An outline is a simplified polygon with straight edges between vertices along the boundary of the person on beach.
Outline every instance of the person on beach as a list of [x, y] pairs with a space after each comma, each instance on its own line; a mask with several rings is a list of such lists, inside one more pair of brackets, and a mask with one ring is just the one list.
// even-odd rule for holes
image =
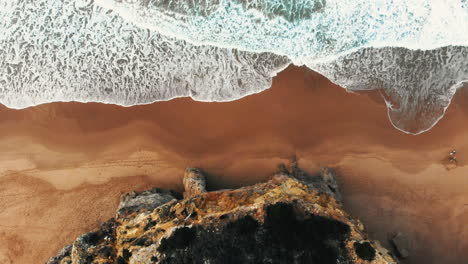
[[455, 155], [457, 151], [454, 148], [453, 150], [449, 152], [449, 156], [448, 160], [450, 163], [454, 163], [457, 164], [457, 159]]

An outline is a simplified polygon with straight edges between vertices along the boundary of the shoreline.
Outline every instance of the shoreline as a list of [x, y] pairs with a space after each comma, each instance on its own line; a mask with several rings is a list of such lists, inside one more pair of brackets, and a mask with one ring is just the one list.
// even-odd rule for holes
[[[363, 221], [372, 237], [384, 241], [387, 233], [399, 230], [405, 231], [417, 246], [413, 249], [411, 259], [402, 263], [454, 263], [468, 257], [467, 227], [462, 226], [468, 218], [468, 178], [462, 174], [468, 163], [468, 134], [468, 106], [463, 99], [468, 93], [465, 88], [457, 92], [443, 119], [432, 130], [416, 136], [397, 131], [388, 120], [386, 107], [376, 91], [357, 94], [348, 92], [308, 69], [291, 66], [274, 78], [272, 88], [236, 101], [217, 103], [196, 102], [187, 97], [147, 105], [124, 107], [94, 103], [55, 103], [19, 110], [0, 107], [0, 197], [7, 204], [0, 212], [0, 243], [8, 247], [0, 249], [0, 263], [31, 263], [46, 260], [78, 235], [94, 228], [112, 216], [121, 194], [128, 191], [156, 187], [181, 190], [183, 170], [187, 167], [200, 167], [207, 171], [211, 190], [247, 185], [268, 179], [280, 163], [287, 163], [296, 154], [302, 167], [311, 174], [323, 166], [335, 167], [340, 172], [345, 209]], [[457, 149], [458, 168], [447, 169], [443, 163], [451, 149]], [[77, 210], [83, 213], [83, 219], [71, 219]], [[60, 233], [60, 228], [70, 228], [69, 232]], [[436, 250], [437, 245], [443, 253]]]

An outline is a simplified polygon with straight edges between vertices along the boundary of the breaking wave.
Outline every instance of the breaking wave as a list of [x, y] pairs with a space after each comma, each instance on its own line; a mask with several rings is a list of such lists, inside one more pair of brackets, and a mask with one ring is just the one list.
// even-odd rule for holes
[[443, 116], [458, 88], [462, 86], [464, 80], [468, 80], [468, 47], [458, 46], [447, 46], [441, 48], [426, 50], [412, 50], [404, 48], [391, 47], [377, 48], [365, 48], [327, 62], [313, 62], [306, 64], [311, 68], [326, 76], [335, 83], [352, 91], [379, 89], [387, 105], [389, 118], [394, 126], [401, 131], [416, 134], [426, 131], [433, 127]]
[[272, 77], [291, 63], [288, 58], [268, 53], [255, 53], [209, 46], [198, 46], [139, 27], [125, 21], [112, 11], [95, 5], [91, 2], [68, 0], [19, 0], [17, 1], [0, 2], [0, 70], [0, 102], [11, 108], [23, 108], [44, 103], [58, 101], [103, 102], [128, 106], [187, 96], [202, 101], [217, 101], [232, 100], [268, 89], [271, 85]]
[[380, 1], [308, 0], [109, 0], [0, 0], [0, 102], [16, 109], [53, 101], [89, 101], [129, 105], [141, 104], [183, 96], [205, 101], [223, 101], [232, 100], [269, 88], [273, 76], [291, 63], [307, 66], [347, 89], [352, 91], [380, 89], [389, 109], [389, 116], [394, 126], [405, 132], [416, 134], [430, 129], [443, 115], [457, 89], [468, 77], [468, 0], [384, 0]]

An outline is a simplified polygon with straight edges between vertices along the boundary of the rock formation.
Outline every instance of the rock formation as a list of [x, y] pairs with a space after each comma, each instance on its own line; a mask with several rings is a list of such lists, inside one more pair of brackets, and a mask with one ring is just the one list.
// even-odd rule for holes
[[351, 218], [342, 208], [334, 171], [326, 168], [313, 177], [303, 171], [294, 163], [290, 172], [284, 166], [267, 182], [232, 190], [206, 192], [204, 176], [199, 169], [187, 169], [184, 179], [184, 200], [175, 193], [158, 189], [129, 194], [123, 197], [115, 218], [103, 224], [99, 230], [82, 235], [70, 246], [65, 247], [57, 256], [50, 259], [48, 264], [67, 264], [108, 263], [127, 264], [172, 263], [318, 263], [396, 263], [395, 259], [377, 242], [368, 239], [359, 220]]
[[185, 173], [184, 176], [183, 180], [184, 190], [184, 198], [190, 198], [198, 194], [200, 194], [206, 192], [206, 181], [205, 177], [201, 171], [201, 170], [194, 168], [188, 168]]
[[400, 232], [398, 232], [391, 238], [390, 242], [394, 248], [397, 256], [404, 259], [405, 258], [409, 257], [409, 249], [410, 247], [408, 239], [405, 235]]

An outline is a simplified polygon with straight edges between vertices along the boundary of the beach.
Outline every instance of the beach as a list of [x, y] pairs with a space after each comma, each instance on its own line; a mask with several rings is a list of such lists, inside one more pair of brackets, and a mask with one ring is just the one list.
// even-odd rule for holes
[[[182, 191], [182, 177], [186, 167], [201, 167], [208, 173], [209, 190], [243, 186], [268, 179], [281, 163], [289, 164], [294, 156], [306, 171], [313, 173], [325, 166], [335, 168], [339, 176], [345, 209], [364, 223], [370, 236], [386, 244], [390, 234], [400, 231], [407, 235], [411, 243], [411, 256], [401, 263], [463, 263], [468, 257], [468, 179], [466, 172], [468, 161], [468, 119], [467, 91], [460, 89], [443, 118], [431, 131], [415, 136], [403, 133], [394, 128], [389, 121], [385, 104], [377, 91], [359, 94], [347, 92], [322, 76], [307, 69], [291, 66], [274, 78], [271, 89], [235, 101], [218, 103], [197, 102], [187, 98], [130, 107], [92, 103], [63, 102], [46, 104], [19, 110], [0, 107], [0, 257], [0, 263], [43, 263], [80, 234], [98, 227], [100, 223], [112, 217], [118, 204], [120, 195], [130, 191], [158, 187]], [[448, 153], [456, 148], [457, 163], [448, 163]]]

